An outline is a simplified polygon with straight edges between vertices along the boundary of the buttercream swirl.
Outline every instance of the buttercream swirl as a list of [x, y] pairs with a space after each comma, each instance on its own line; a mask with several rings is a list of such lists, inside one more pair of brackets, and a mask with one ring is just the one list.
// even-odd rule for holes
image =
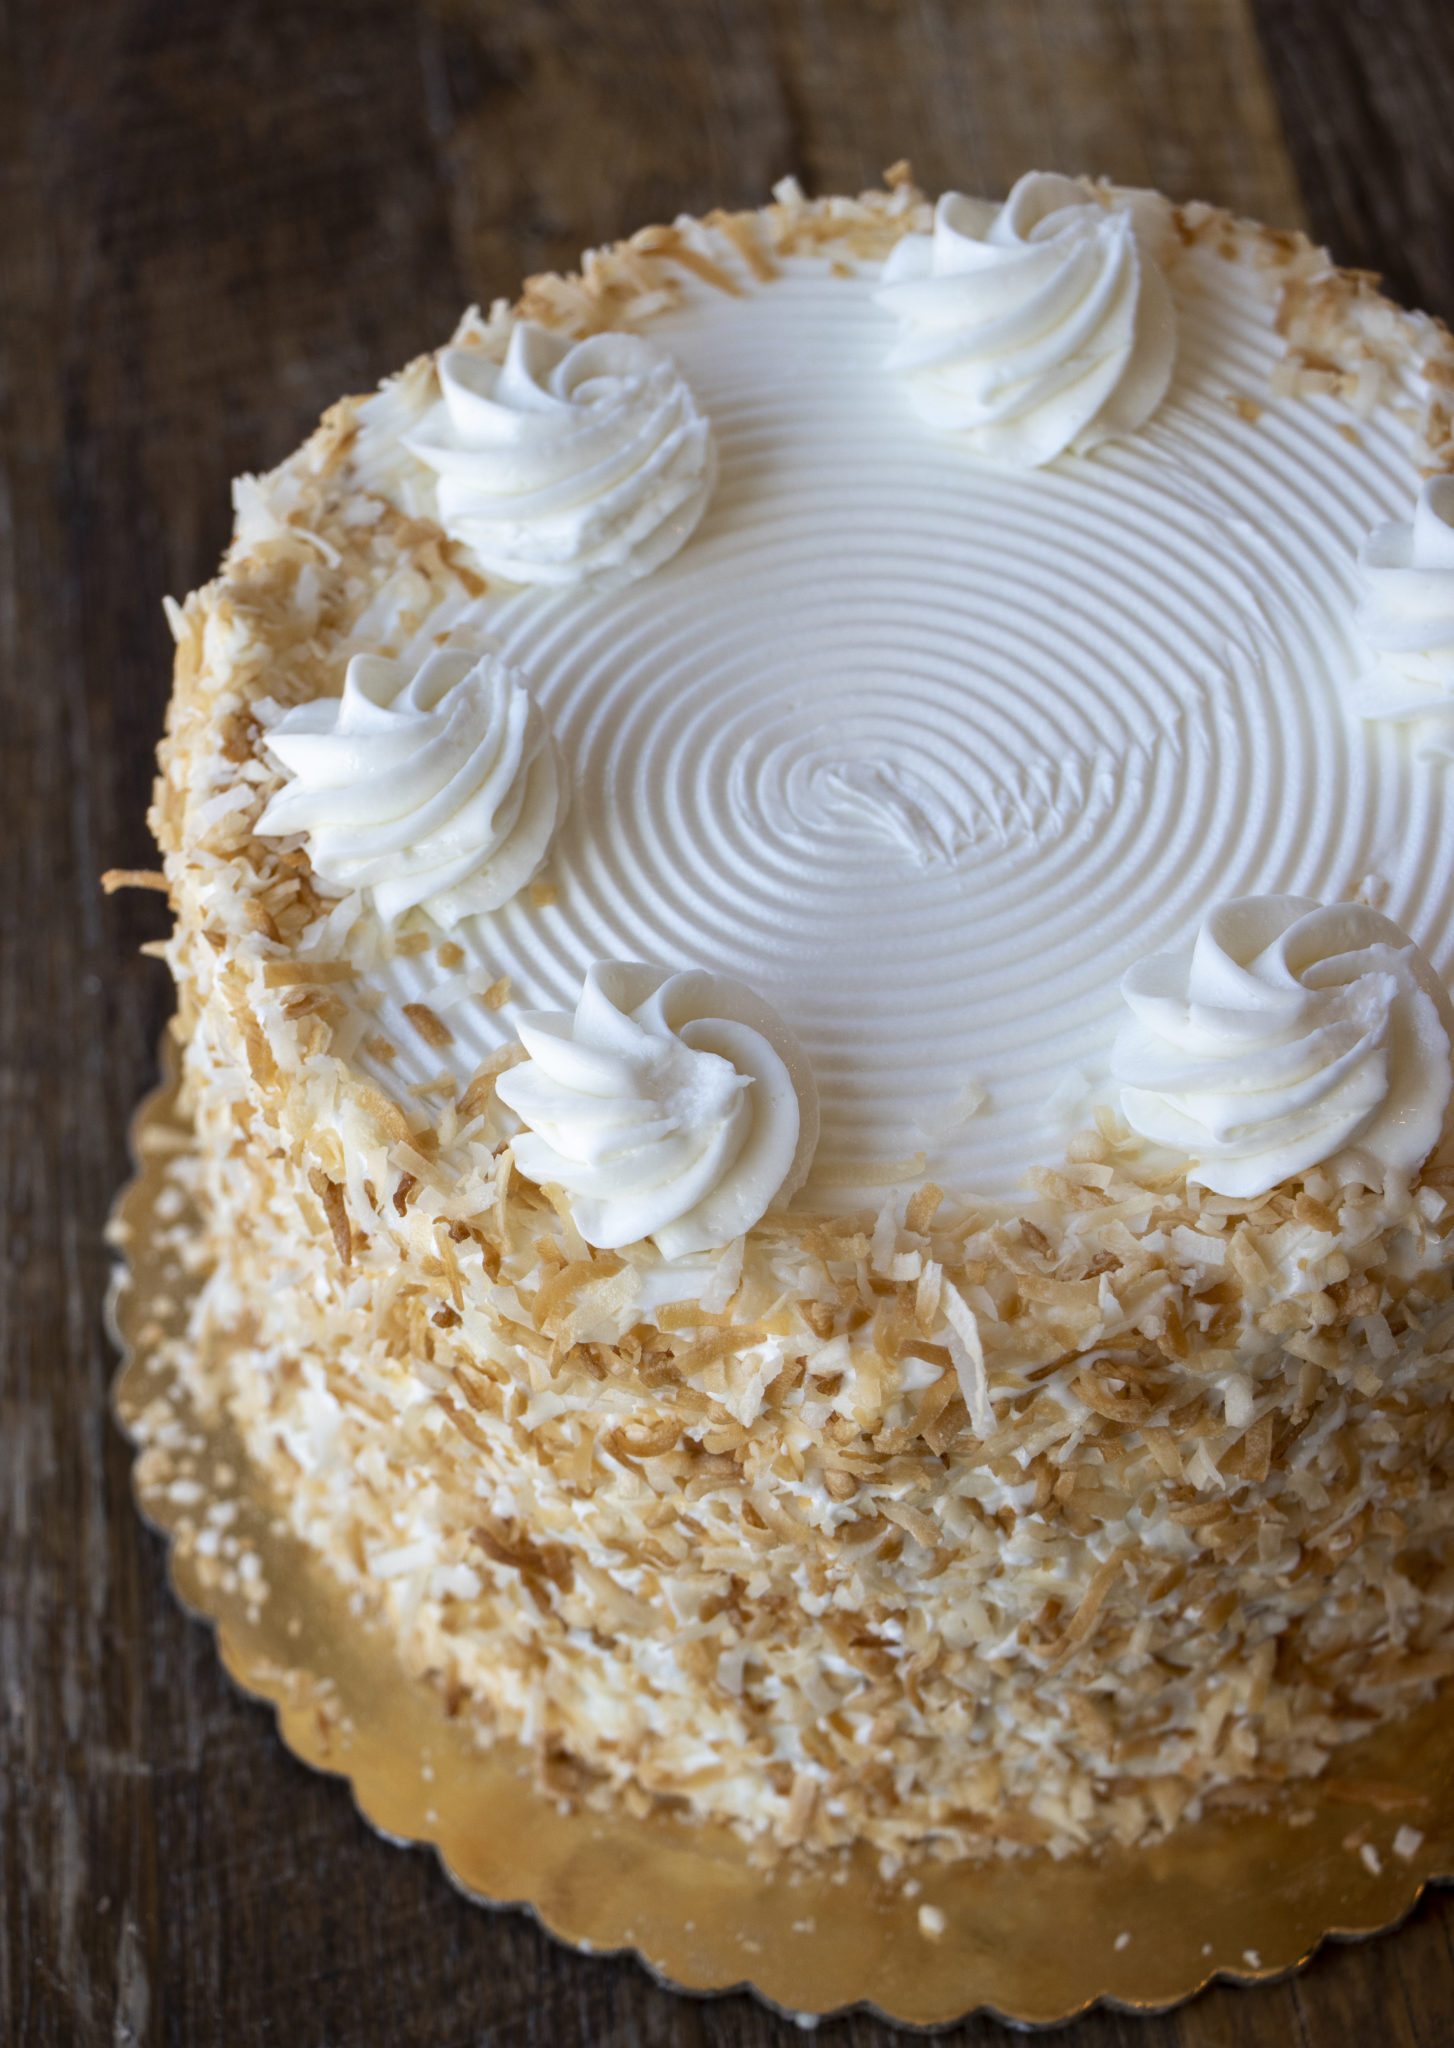
[[520, 675], [493, 656], [440, 648], [413, 671], [402, 662], [360, 654], [350, 661], [341, 698], [316, 699], [289, 710], [267, 735], [268, 746], [294, 778], [270, 800], [257, 829], [265, 835], [304, 834], [316, 878], [332, 889], [365, 892], [385, 922], [419, 905], [447, 929], [468, 915], [495, 910], [512, 897], [538, 869], [558, 819], [560, 796], [555, 752], [545, 721]]
[[501, 1076], [496, 1091], [528, 1128], [514, 1140], [514, 1163], [527, 1179], [564, 1188], [579, 1232], [592, 1245], [607, 1249], [651, 1237], [667, 1258], [727, 1243], [756, 1223], [775, 1198], [785, 1199], [803, 1182], [817, 1141], [817, 1098], [810, 1068], [795, 1038], [767, 1004], [736, 981], [700, 970], [675, 973], [639, 964], [607, 961], [589, 969], [575, 1013], [533, 1013], [518, 1019], [518, 1033], [530, 1059]]
[[1363, 589], [1356, 620], [1363, 638], [1378, 659], [1361, 680], [1358, 699], [1363, 716], [1398, 720], [1431, 719], [1438, 722], [1428, 750], [1454, 756], [1454, 477], [1442, 475], [1426, 479], [1419, 490], [1412, 521], [1389, 521], [1375, 528], [1361, 547], [1358, 559]]
[[1082, 454], [1110, 435], [1134, 431], [1151, 416], [1167, 390], [1175, 353], [1176, 321], [1169, 288], [1151, 252], [1149, 197], [1100, 199], [1084, 184], [1054, 174], [1031, 173], [1021, 178], [999, 210], [956, 193], [945, 194], [936, 205], [932, 233], [904, 236], [885, 263], [877, 300], [900, 320], [900, 336], [885, 362], [906, 377], [912, 405], [929, 425], [961, 435], [977, 453], [1008, 463], [1038, 467], [1069, 449]]
[[675, 363], [661, 349], [634, 335], [606, 331], [575, 342], [526, 320], [513, 328], [503, 364], [474, 348], [448, 347], [438, 358], [441, 397], [404, 443], [435, 475], [439, 520], [451, 537], [468, 547], [486, 570], [515, 582], [561, 584], [586, 578], [629, 580], [657, 568], [683, 545], [701, 517], [716, 474], [711, 433]]
[[1427, 961], [1397, 924], [1361, 904], [1323, 906], [1299, 897], [1273, 895], [1232, 900], [1209, 913], [1190, 956], [1154, 956], [1127, 972], [1121, 990], [1134, 1015], [1117, 1040], [1112, 1061], [1126, 1118], [1136, 1132], [1191, 1156], [1190, 1179], [1224, 1195], [1252, 1198], [1294, 1174], [1355, 1148], [1366, 1172], [1399, 1181], [1410, 1175], [1439, 1140], [1450, 1095], [1454, 1011]]

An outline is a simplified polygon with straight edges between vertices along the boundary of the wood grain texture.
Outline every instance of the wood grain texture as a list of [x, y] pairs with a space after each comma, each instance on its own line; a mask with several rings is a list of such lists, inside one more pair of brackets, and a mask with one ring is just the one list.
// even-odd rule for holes
[[877, 180], [883, 165], [907, 154], [925, 188], [1002, 193], [1027, 166], [1102, 174], [1216, 202], [1281, 223], [1300, 218], [1300, 204], [1247, 14], [1239, 0], [820, 0], [697, 0], [621, 8], [612, 0], [522, 0], [509, 8], [484, 0], [438, 0], [425, 21], [431, 114], [449, 177], [456, 254], [463, 274], [486, 295], [510, 291], [524, 269], [573, 265], [583, 240], [595, 244], [677, 211], [758, 203], [788, 167], [813, 191], [853, 191]]
[[[1026, 166], [1100, 170], [1288, 221], [1301, 204], [1249, 13], [1241, 0], [315, 0], [13, 0], [0, 11], [0, 689], [0, 830], [0, 1181], [4, 1194], [0, 1393], [0, 2033], [24, 2044], [441, 2048], [780, 2048], [800, 2035], [742, 1995], [704, 2004], [660, 1991], [633, 1962], [564, 1954], [522, 1914], [487, 1914], [456, 1899], [430, 1860], [375, 1840], [338, 1786], [304, 1771], [220, 1676], [211, 1640], [167, 1595], [159, 1548], [130, 1510], [127, 1451], [107, 1420], [101, 1220], [124, 1167], [124, 1127], [170, 1002], [163, 972], [135, 951], [163, 928], [156, 898], [98, 896], [102, 867], [150, 864], [142, 817], [170, 659], [158, 598], [206, 578], [226, 538], [228, 478], [280, 458], [337, 393], [360, 388], [445, 332], [461, 305], [654, 216], [760, 196], [787, 169], [815, 188], [855, 187], [907, 152], [926, 182], [999, 192]], [[1256, 0], [1311, 218], [1342, 256], [1387, 268], [1402, 290], [1451, 304], [1448, 0]], [[1098, 2012], [1058, 2037], [1075, 2048], [1447, 2043], [1454, 2031], [1449, 1907], [1436, 1899], [1395, 1939], [1325, 1954], [1302, 1979], [1250, 1995], [1226, 1987], [1161, 2020]], [[831, 2048], [867, 2048], [889, 2032], [862, 2014], [820, 2028]], [[943, 2037], [958, 2045], [1006, 2038], [983, 2017]]]
[[1402, 0], [1392, 7], [1365, 0], [1255, 0], [1256, 17], [1284, 111], [1289, 145], [1304, 193], [1310, 226], [1342, 263], [1382, 272], [1392, 295], [1454, 321], [1454, 8], [1445, 0]]

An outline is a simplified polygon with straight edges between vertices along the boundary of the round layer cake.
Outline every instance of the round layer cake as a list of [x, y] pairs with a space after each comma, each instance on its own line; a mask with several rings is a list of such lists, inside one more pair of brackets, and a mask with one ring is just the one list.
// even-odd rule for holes
[[1449, 337], [1292, 236], [1116, 188], [1028, 177], [1003, 206], [889, 190], [651, 229], [494, 309], [365, 400], [343, 400], [295, 458], [237, 489], [238, 532], [220, 579], [173, 611], [179, 667], [155, 818], [179, 919], [172, 955], [210, 1236], [195, 1391], [229, 1406], [300, 1533], [481, 1727], [530, 1742], [550, 1789], [590, 1798], [666, 1796], [779, 1845], [981, 1848], [1144, 1838], [1217, 1797], [1263, 1796], [1454, 1670], [1447, 1549], [1447, 1204], [1454, 870], [1442, 748], [1454, 659]]

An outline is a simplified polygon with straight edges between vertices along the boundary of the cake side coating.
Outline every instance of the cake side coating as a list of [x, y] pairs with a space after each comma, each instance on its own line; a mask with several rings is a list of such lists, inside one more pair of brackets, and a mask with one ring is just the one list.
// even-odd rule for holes
[[[561, 1206], [515, 1175], [493, 1081], [520, 1055], [507, 1044], [464, 1081], [449, 1069], [452, 1007], [504, 1001], [424, 922], [361, 943], [342, 929], [302, 854], [254, 832], [278, 778], [263, 749], [268, 710], [338, 692], [340, 660], [379, 589], [407, 563], [421, 621], [481, 580], [439, 530], [357, 484], [358, 401], [343, 401], [298, 456], [242, 495], [240, 533], [221, 579], [174, 612], [179, 664], [155, 814], [179, 921], [171, 955], [216, 1265], [200, 1317], [230, 1342], [209, 1396], [228, 1402], [298, 1529], [465, 1711], [533, 1746], [547, 1785], [587, 1796], [668, 1796], [780, 1845], [870, 1840], [887, 1850], [1142, 1839], [1213, 1797], [1241, 1797], [1321, 1766], [1332, 1747], [1425, 1693], [1454, 1666], [1448, 1542], [1449, 1166], [1437, 1156], [1407, 1200], [1314, 1170], [1250, 1202], [1208, 1195], [1147, 1157], [1109, 1113], [1017, 1204], [982, 1202], [911, 1182], [879, 1207], [775, 1212], [724, 1253], [665, 1262], [649, 1245], [593, 1253]], [[1287, 375], [1366, 400], [1382, 357], [1448, 361], [1439, 330], [1394, 311], [1301, 242], [1186, 208], [1180, 230], [1279, 277], [1295, 351]], [[673, 276], [715, 267], [699, 231], [678, 224], [596, 257], [579, 280], [537, 280], [522, 304], [567, 333], [613, 324], [670, 303]], [[712, 224], [751, 266], [804, 246], [877, 257], [922, 214], [903, 186], [856, 202], [800, 202]], [[442, 970], [408, 1022], [438, 1071], [386, 1091], [367, 1046], [370, 975], [389, 950]], [[1443, 461], [1449, 423], [1434, 399], [1416, 428], [1431, 467]]]

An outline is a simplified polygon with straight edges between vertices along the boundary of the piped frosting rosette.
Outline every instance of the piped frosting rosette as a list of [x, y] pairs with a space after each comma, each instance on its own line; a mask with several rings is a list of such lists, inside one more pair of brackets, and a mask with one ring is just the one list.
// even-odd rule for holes
[[329, 888], [363, 892], [386, 923], [420, 906], [448, 929], [465, 916], [495, 910], [516, 894], [539, 868], [562, 809], [555, 751], [542, 714], [519, 675], [494, 656], [441, 648], [414, 671], [402, 662], [361, 654], [350, 661], [341, 698], [318, 699], [290, 709], [267, 735], [268, 746], [293, 779], [270, 800], [257, 829], [264, 835], [304, 834], [316, 877]]
[[592, 1245], [608, 1249], [651, 1237], [667, 1259], [725, 1244], [754, 1225], [775, 1200], [786, 1200], [805, 1180], [817, 1141], [817, 1097], [811, 1069], [794, 1036], [766, 1003], [734, 980], [698, 970], [675, 973], [638, 963], [607, 962], [589, 969], [575, 1013], [528, 1013], [517, 1026], [529, 1059], [500, 1077], [497, 1094], [528, 1128], [514, 1140], [515, 1165], [527, 1179], [565, 1189], [579, 1233]]
[[1454, 1009], [1427, 961], [1397, 924], [1356, 903], [1324, 906], [1293, 896], [1262, 896], [1231, 901], [1208, 914], [1190, 956], [1154, 956], [1126, 973], [1121, 990], [1134, 1015], [1117, 1040], [1112, 1061], [1125, 1115], [1135, 1132], [1191, 1157], [1189, 1179], [1228, 1197], [1256, 1197], [1291, 1175], [1340, 1157], [1371, 1184], [1405, 1182], [1440, 1140], [1450, 1099]]
[[1422, 483], [1411, 521], [1389, 521], [1372, 530], [1358, 557], [1363, 591], [1357, 614], [1358, 629], [1378, 660], [1360, 682], [1357, 707], [1365, 717], [1437, 721], [1426, 746], [1430, 752], [1454, 756], [1454, 476], [1435, 476]]
[[905, 377], [912, 406], [929, 425], [960, 435], [976, 453], [1015, 465], [1038, 466], [1069, 450], [1083, 454], [1110, 435], [1134, 431], [1152, 415], [1167, 390], [1174, 359], [1177, 326], [1171, 294], [1152, 252], [1152, 195], [1120, 195], [1103, 201], [1084, 184], [1054, 174], [1032, 173], [1020, 179], [1000, 209], [952, 192], [936, 204], [932, 233], [905, 235], [885, 262], [877, 300], [900, 321], [900, 335], [885, 363]]
[[609, 331], [574, 342], [526, 320], [513, 328], [503, 364], [476, 349], [456, 347], [442, 351], [437, 367], [442, 396], [404, 444], [435, 473], [439, 520], [451, 537], [468, 547], [486, 570], [523, 584], [636, 578], [656, 569], [682, 546], [700, 519], [716, 476], [711, 433], [678, 369], [665, 352], [637, 336]]

